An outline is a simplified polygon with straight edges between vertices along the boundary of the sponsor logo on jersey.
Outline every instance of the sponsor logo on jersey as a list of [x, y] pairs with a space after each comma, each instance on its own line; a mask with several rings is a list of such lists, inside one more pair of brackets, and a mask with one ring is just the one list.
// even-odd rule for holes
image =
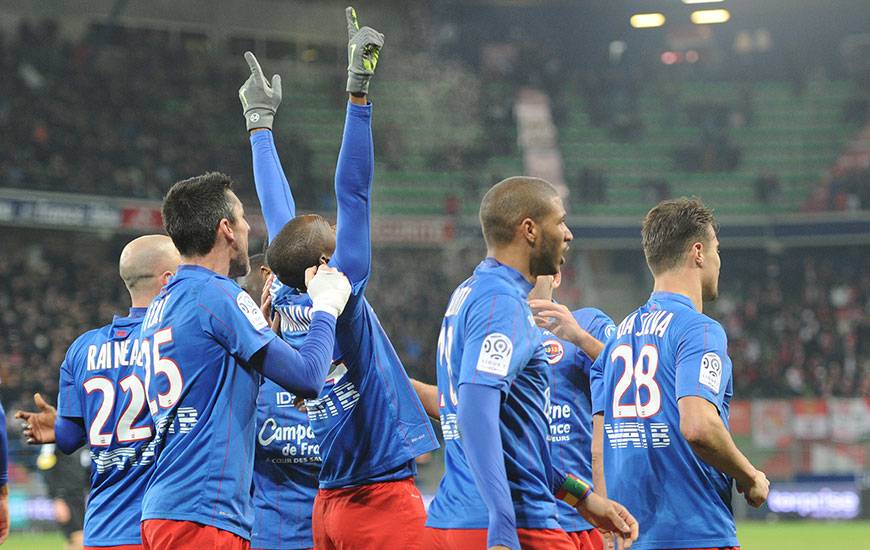
[[543, 346], [547, 356], [547, 360], [550, 365], [556, 365], [564, 356], [564, 348], [562, 343], [554, 339], [550, 339], [543, 342]]

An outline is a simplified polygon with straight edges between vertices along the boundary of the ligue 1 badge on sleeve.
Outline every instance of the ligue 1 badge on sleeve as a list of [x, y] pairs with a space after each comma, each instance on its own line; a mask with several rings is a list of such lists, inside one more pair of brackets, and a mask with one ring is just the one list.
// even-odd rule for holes
[[508, 373], [513, 349], [512, 341], [505, 335], [500, 333], [491, 333], [485, 337], [481, 347], [476, 369], [479, 371], [506, 377]]
[[721, 358], [715, 352], [708, 352], [702, 356], [699, 377], [699, 382], [718, 394], [721, 385], [722, 365]]
[[236, 300], [238, 307], [256, 330], [262, 330], [268, 327], [269, 325], [262, 312], [255, 302], [253, 300], [245, 291], [240, 291], [237, 296]]

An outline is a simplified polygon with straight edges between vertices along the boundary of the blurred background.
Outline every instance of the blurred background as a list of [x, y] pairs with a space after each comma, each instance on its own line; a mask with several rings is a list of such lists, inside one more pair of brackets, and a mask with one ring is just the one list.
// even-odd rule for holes
[[[448, 296], [485, 254], [475, 214], [484, 190], [506, 176], [525, 174], [546, 177], [563, 191], [575, 237], [558, 300], [572, 307], [599, 306], [617, 322], [647, 298], [652, 283], [640, 247], [639, 223], [647, 210], [663, 198], [695, 194], [717, 210], [723, 261], [719, 298], [710, 312], [727, 330], [735, 380], [731, 427], [741, 449], [775, 481], [767, 507], [750, 511], [734, 500], [744, 548], [799, 548], [808, 541], [868, 540], [869, 524], [851, 520], [870, 517], [870, 211], [870, 4], [865, 0], [611, 0], [606, 2], [542, 0], [356, 1], [361, 22], [386, 33], [386, 43], [371, 90], [376, 148], [374, 270], [369, 296], [411, 376], [433, 382], [437, 333]], [[119, 250], [132, 236], [161, 230], [160, 199], [174, 181], [214, 169], [233, 175], [255, 230], [251, 251], [261, 250], [265, 234], [254, 191], [249, 147], [236, 91], [249, 73], [241, 53], [254, 50], [268, 74], [281, 73], [285, 96], [275, 124], [277, 146], [300, 210], [334, 216], [333, 176], [344, 117], [345, 44], [344, 2], [328, 0], [167, 1], [85, 0], [0, 0], [0, 324], [0, 396], [10, 418], [38, 390], [55, 401], [59, 365], [74, 338], [130, 305], [116, 270]], [[17, 421], [11, 423], [10, 501], [14, 532], [54, 531], [75, 524], [75, 499], [83, 498], [87, 479], [55, 475], [55, 451], [24, 446]], [[421, 490], [433, 493], [443, 470], [438, 453], [421, 460]], [[61, 548], [61, 536], [13, 535], [11, 546]], [[89, 457], [57, 462], [84, 471]]]

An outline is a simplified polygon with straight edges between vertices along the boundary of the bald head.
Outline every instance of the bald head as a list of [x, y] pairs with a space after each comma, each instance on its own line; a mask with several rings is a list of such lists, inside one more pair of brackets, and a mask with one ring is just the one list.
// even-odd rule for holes
[[498, 183], [488, 190], [481, 202], [479, 217], [485, 241], [489, 248], [504, 246], [511, 243], [514, 239], [519, 225], [527, 218], [538, 222], [554, 210], [554, 199], [558, 199], [558, 193], [552, 185], [543, 179], [528, 177], [511, 177]]
[[174, 274], [182, 260], [170, 237], [162, 235], [147, 235], [135, 239], [126, 245], [122, 251], [119, 263], [119, 273], [131, 295], [135, 307], [137, 302], [144, 301], [146, 306], [165, 283], [168, 274]]

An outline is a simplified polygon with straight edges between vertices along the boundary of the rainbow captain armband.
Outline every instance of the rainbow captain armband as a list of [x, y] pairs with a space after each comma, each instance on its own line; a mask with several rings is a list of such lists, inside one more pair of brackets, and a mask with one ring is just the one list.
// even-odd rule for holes
[[571, 474], [567, 474], [561, 486], [555, 493], [556, 498], [564, 501], [573, 507], [586, 498], [591, 493], [593, 489], [592, 485], [581, 479]]

